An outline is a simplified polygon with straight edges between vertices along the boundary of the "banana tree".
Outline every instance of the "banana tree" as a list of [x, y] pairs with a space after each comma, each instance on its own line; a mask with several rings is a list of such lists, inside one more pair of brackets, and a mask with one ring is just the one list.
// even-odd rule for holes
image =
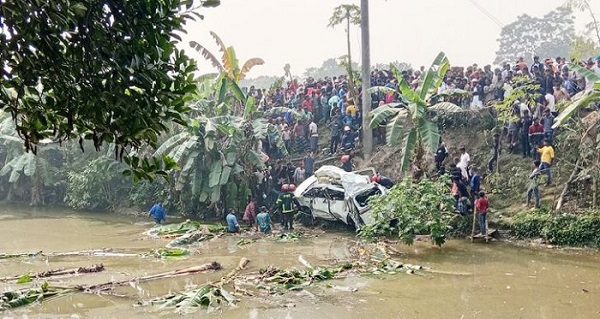
[[[397, 69], [392, 65], [390, 69], [399, 83], [400, 102], [382, 105], [371, 112], [371, 127], [376, 128], [386, 122], [386, 138], [388, 146], [402, 145], [402, 153], [400, 157], [401, 170], [406, 171], [414, 164], [416, 171], [421, 172], [425, 166], [424, 157], [427, 152], [435, 153], [440, 139], [440, 132], [437, 124], [428, 117], [429, 111], [444, 112], [458, 112], [462, 109], [453, 103], [440, 101], [440, 97], [437, 92], [449, 67], [449, 61], [442, 51], [435, 59], [428, 71], [422, 74], [419, 87], [413, 90]], [[380, 87], [373, 87], [370, 92], [379, 90], [386, 91], [395, 89]]]
[[581, 109], [595, 102], [600, 102], [600, 75], [576, 64], [570, 63], [568, 67], [582, 76], [586, 78], [587, 81], [593, 82], [593, 85], [587, 89], [575, 95], [572, 99], [573, 102], [566, 106], [566, 108], [555, 118], [553, 128], [555, 129], [565, 123], [575, 114]]
[[28, 177], [31, 187], [30, 192], [31, 196], [30, 201], [30, 205], [39, 205], [43, 204], [43, 185], [51, 183], [54, 169], [52, 167], [44, 157], [44, 152], [50, 149], [57, 148], [56, 144], [45, 144], [41, 141], [38, 147], [38, 156], [34, 155], [33, 152], [25, 152], [22, 146], [23, 142], [18, 136], [15, 127], [15, 125], [10, 116], [6, 116], [6, 112], [0, 115], [0, 144], [5, 151], [6, 157], [5, 163], [0, 170], [0, 176], [4, 176], [8, 175], [9, 190], [8, 199], [11, 200], [13, 188], [22, 180], [21, 176]]
[[188, 189], [198, 202], [214, 204], [221, 202], [231, 207], [244, 202], [247, 196], [251, 194], [249, 182], [251, 175], [257, 170], [265, 167], [266, 156], [257, 147], [259, 141], [268, 137], [275, 138], [279, 149], [285, 152], [285, 147], [277, 129], [263, 117], [258, 116], [253, 97], [245, 97], [246, 102], [242, 116], [236, 116], [228, 105], [212, 100], [200, 100], [193, 108], [196, 116], [190, 119], [188, 125], [184, 131], [169, 138], [155, 152], [154, 156], [161, 156], [166, 155], [171, 158], [181, 166], [181, 170], [175, 178], [175, 190], [179, 192]]
[[219, 72], [219, 74], [223, 74], [230, 80], [237, 83], [245, 78], [248, 72], [255, 66], [264, 64], [264, 60], [255, 57], [248, 60], [240, 67], [240, 63], [232, 46], [228, 47], [224, 44], [220, 38], [214, 31], [209, 32], [217, 44], [222, 55], [220, 59], [218, 58], [206, 48], [195, 41], [191, 41], [189, 45], [198, 52], [214, 66]]

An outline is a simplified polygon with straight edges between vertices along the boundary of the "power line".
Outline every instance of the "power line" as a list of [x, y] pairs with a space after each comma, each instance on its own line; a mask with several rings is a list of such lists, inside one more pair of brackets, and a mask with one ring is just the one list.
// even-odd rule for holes
[[493, 22], [496, 24], [501, 28], [505, 27], [504, 26], [504, 24], [499, 20], [491, 13], [484, 7], [478, 3], [477, 2], [476, 0], [469, 0], [477, 9], [485, 15]]

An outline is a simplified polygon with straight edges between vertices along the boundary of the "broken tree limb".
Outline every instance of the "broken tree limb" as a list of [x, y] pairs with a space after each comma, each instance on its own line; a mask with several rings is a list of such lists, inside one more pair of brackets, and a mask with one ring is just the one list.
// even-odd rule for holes
[[215, 284], [221, 286], [230, 282], [233, 278], [235, 276], [241, 271], [245, 269], [248, 264], [249, 264], [250, 260], [245, 257], [242, 257], [239, 262], [237, 267], [230, 271], [228, 274], [221, 278], [221, 280], [217, 283]]
[[31, 273], [24, 275], [19, 275], [0, 278], [0, 282], [5, 282], [18, 280], [24, 276], [27, 276], [32, 279], [41, 278], [45, 278], [59, 276], [71, 275], [87, 273], [93, 273], [100, 272], [104, 270], [103, 264], [95, 264], [88, 267], [83, 267], [68, 269], [59, 269], [51, 270], [35, 273]]
[[131, 283], [138, 283], [161, 279], [171, 278], [184, 275], [190, 275], [211, 270], [218, 270], [223, 268], [218, 262], [214, 261], [213, 262], [197, 266], [176, 270], [157, 274], [133, 278], [125, 280], [113, 282], [109, 282], [95, 285], [85, 286], [75, 286], [79, 291], [90, 292], [100, 292], [113, 289], [115, 287], [128, 285]]
[[563, 189], [558, 199], [555, 210], [558, 211], [561, 209], [564, 201], [564, 197], [566, 196], [568, 189], [569, 185], [574, 179], [578, 170], [579, 159], [578, 159], [575, 164], [574, 168], [569, 178], [565, 184]]
[[0, 259], [16, 258], [25, 257], [34, 257], [38, 256], [42, 254], [42, 251], [37, 251], [39, 252], [20, 253], [6, 254], [8, 253], [0, 253]]

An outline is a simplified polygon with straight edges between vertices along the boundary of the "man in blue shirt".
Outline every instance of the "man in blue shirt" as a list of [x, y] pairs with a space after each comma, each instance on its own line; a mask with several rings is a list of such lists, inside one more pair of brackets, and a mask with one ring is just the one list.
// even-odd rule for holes
[[270, 233], [272, 228], [272, 224], [271, 219], [266, 207], [262, 206], [260, 209], [261, 211], [257, 216], [256, 220], [257, 222], [257, 230], [258, 230], [266, 234]]
[[155, 203], [157, 204], [153, 205], [149, 212], [149, 216], [153, 217], [155, 222], [158, 224], [166, 220], [165, 217], [166, 215], [161, 203]]
[[228, 215], [226, 217], [227, 224], [227, 228], [228, 232], [232, 233], [236, 233], [239, 232], [240, 228], [237, 219], [235, 215], [235, 212], [233, 208], [230, 208], [229, 211]]
[[471, 170], [473, 175], [472, 176], [470, 182], [471, 193], [473, 197], [477, 196], [481, 190], [481, 177], [477, 168], [473, 166]]

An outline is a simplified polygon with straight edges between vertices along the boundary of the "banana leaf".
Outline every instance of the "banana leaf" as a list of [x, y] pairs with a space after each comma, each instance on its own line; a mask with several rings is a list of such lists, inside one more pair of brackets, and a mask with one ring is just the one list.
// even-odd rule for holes
[[188, 220], [181, 223], [173, 224], [159, 225], [152, 228], [146, 232], [147, 235], [156, 236], [164, 236], [174, 234], [184, 234], [188, 232], [197, 230], [201, 228], [201, 224], [197, 222]]

